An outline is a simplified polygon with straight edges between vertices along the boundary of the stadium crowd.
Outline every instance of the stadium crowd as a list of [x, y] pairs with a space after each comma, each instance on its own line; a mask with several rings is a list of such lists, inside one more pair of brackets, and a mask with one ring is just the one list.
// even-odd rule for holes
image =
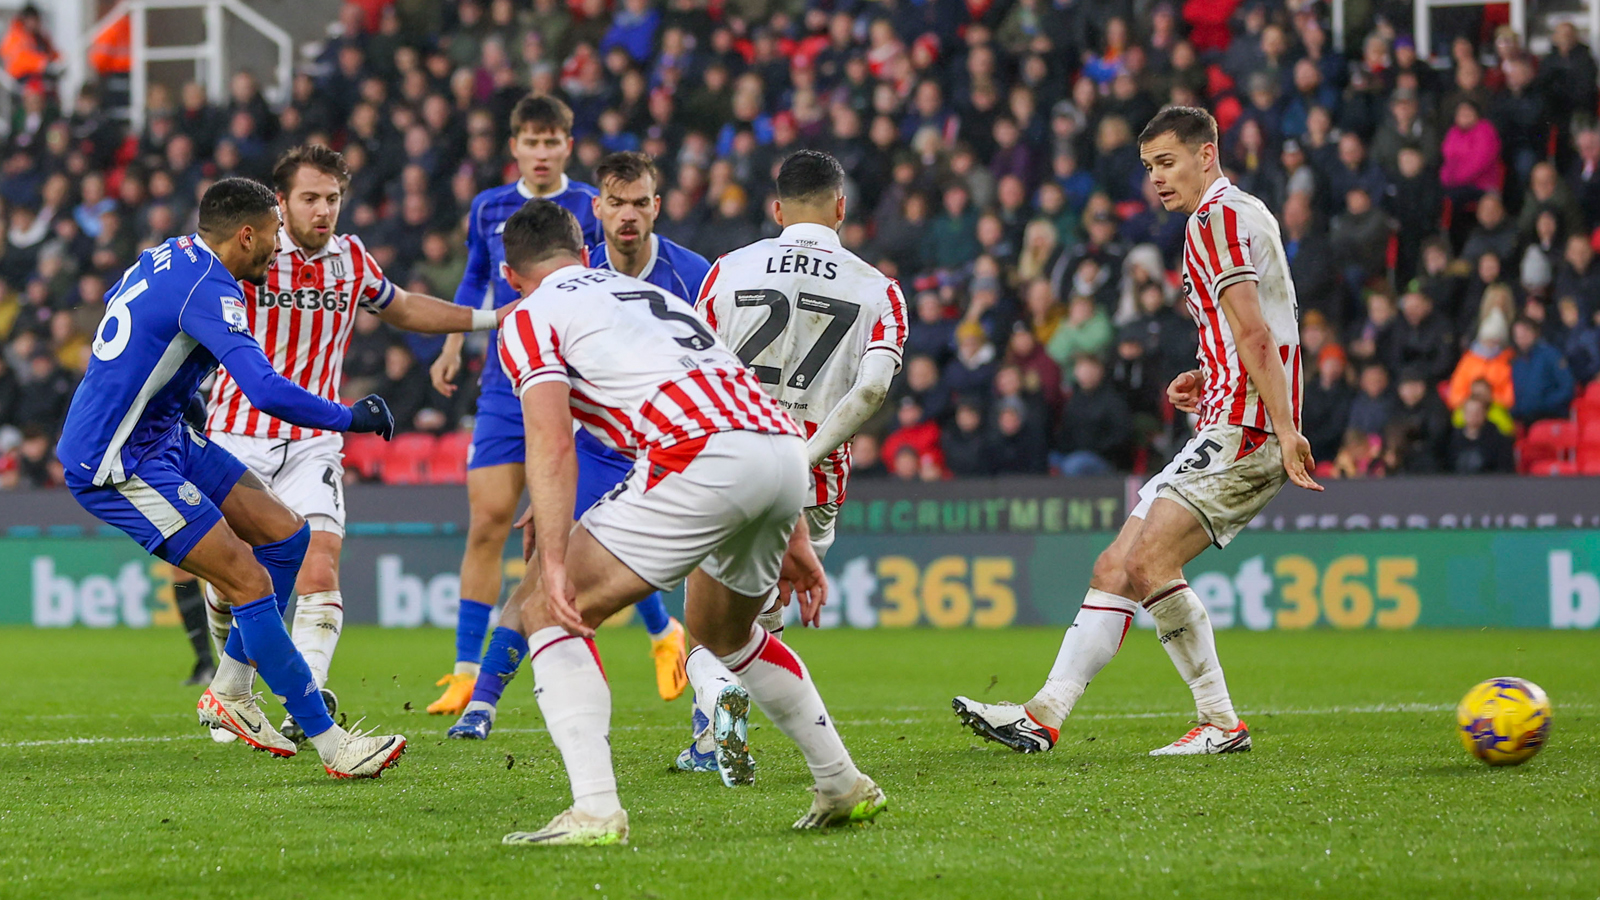
[[[505, 155], [509, 108], [528, 91], [560, 94], [576, 112], [571, 176], [583, 181], [604, 153], [634, 148], [654, 156], [664, 173], [658, 232], [711, 258], [778, 231], [768, 215], [774, 164], [802, 146], [833, 152], [851, 177], [844, 243], [902, 282], [914, 311], [904, 367], [884, 411], [855, 442], [856, 478], [936, 479], [1009, 473], [1097, 474], [1152, 471], [1182, 444], [1190, 426], [1164, 402], [1167, 380], [1194, 365], [1196, 335], [1177, 286], [1184, 217], [1163, 211], [1146, 182], [1134, 139], [1164, 103], [1208, 106], [1221, 124], [1224, 171], [1278, 213], [1302, 313], [1305, 429], [1325, 476], [1514, 471], [1516, 435], [1543, 419], [1565, 420], [1600, 372], [1600, 139], [1596, 63], [1570, 25], [1556, 27], [1550, 52], [1536, 57], [1477, 8], [1436, 14], [1449, 65], [1435, 68], [1395, 23], [1409, 20], [1409, 4], [1377, 3], [1341, 55], [1318, 3], [1112, 0], [664, 0], [367, 0], [345, 6], [315, 62], [296, 73], [287, 105], [271, 108], [251, 73], [233, 75], [225, 104], [212, 104], [198, 84], [150, 88], [144, 129], [131, 134], [93, 84], [64, 103], [41, 57], [54, 53], [37, 17], [15, 21], [0, 54], [21, 85], [0, 165], [5, 238], [0, 262], [0, 486], [59, 484], [52, 446], [113, 282], [139, 249], [194, 227], [196, 197], [213, 179], [234, 174], [265, 179], [277, 153], [302, 141], [321, 141], [344, 151], [353, 173], [340, 227], [361, 236], [396, 284], [449, 299], [464, 269], [463, 218], [475, 193], [516, 177]], [[442, 433], [470, 426], [472, 390], [436, 394], [425, 371], [438, 343], [398, 333], [363, 313], [345, 367], [347, 396], [381, 392], [406, 430]]]

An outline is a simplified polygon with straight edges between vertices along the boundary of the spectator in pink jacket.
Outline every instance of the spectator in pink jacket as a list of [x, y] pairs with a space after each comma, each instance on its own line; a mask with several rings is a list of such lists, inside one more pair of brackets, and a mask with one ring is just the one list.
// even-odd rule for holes
[[1499, 191], [1503, 178], [1500, 139], [1493, 125], [1482, 117], [1477, 104], [1470, 100], [1461, 100], [1456, 107], [1453, 126], [1447, 131], [1442, 144], [1442, 163], [1439, 176], [1441, 185], [1451, 196], [1461, 199], [1474, 199], [1486, 191]]

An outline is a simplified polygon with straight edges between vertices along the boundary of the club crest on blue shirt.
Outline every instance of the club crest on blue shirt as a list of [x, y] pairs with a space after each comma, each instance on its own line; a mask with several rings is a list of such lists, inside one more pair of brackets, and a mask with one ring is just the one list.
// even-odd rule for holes
[[178, 492], [180, 499], [190, 506], [198, 506], [201, 501], [201, 495], [197, 487], [190, 482], [184, 481], [180, 487]]
[[221, 299], [222, 315], [230, 331], [234, 333], [249, 333], [249, 325], [246, 310], [240, 298], [224, 295]]

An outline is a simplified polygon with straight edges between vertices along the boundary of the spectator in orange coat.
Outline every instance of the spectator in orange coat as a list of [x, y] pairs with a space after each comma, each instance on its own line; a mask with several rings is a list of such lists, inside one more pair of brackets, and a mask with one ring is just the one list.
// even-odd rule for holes
[[1514, 355], [1509, 348], [1509, 327], [1503, 314], [1493, 310], [1482, 322], [1476, 339], [1458, 363], [1449, 383], [1447, 401], [1452, 410], [1459, 409], [1471, 393], [1473, 383], [1480, 379], [1487, 381], [1492, 389], [1493, 399], [1496, 404], [1510, 409], [1514, 404], [1511, 365]]
[[12, 20], [3, 40], [0, 44], [0, 57], [8, 74], [14, 79], [20, 82], [43, 77], [49, 68], [59, 57], [50, 38], [43, 30], [40, 12], [34, 5], [28, 4], [22, 8]]

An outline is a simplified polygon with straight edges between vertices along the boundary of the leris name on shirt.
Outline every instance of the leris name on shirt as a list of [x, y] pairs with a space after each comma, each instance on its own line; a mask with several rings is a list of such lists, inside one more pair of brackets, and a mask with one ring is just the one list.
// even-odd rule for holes
[[835, 279], [837, 275], [837, 265], [833, 262], [810, 257], [802, 253], [786, 252], [783, 256], [775, 258], [768, 257], [765, 270], [769, 274], [792, 273], [805, 274], [826, 279]]

